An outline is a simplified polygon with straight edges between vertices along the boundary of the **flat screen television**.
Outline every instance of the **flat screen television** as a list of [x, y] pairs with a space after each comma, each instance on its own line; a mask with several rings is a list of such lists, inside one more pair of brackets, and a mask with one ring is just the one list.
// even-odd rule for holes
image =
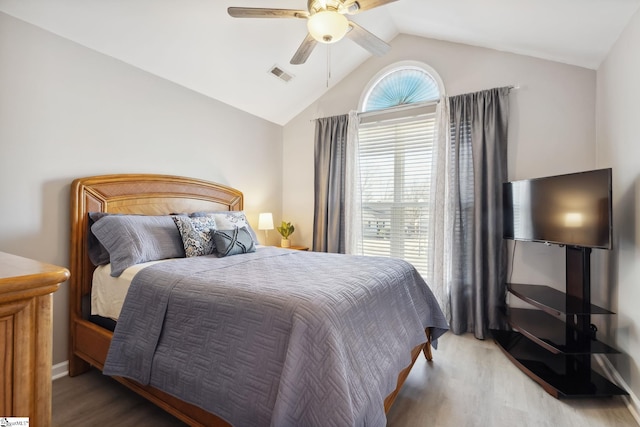
[[579, 247], [612, 249], [612, 170], [609, 168], [569, 174], [509, 182], [503, 184], [504, 213], [504, 238], [513, 240], [528, 241]]

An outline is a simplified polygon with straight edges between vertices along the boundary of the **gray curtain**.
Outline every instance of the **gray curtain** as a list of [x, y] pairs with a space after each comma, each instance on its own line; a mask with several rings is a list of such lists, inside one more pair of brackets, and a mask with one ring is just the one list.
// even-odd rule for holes
[[507, 261], [506, 246], [503, 240], [502, 184], [507, 180], [507, 144], [509, 101], [509, 88], [505, 87], [450, 97], [450, 155], [448, 179], [453, 191], [452, 207], [453, 225], [451, 266], [449, 286], [450, 320], [451, 331], [455, 333], [472, 332], [477, 338], [484, 339], [491, 329], [499, 329], [504, 326], [500, 310], [506, 305], [506, 289], [505, 285]]
[[314, 188], [315, 194], [313, 240], [313, 250], [322, 252], [345, 253], [345, 187], [346, 149], [348, 129], [349, 114], [317, 119], [315, 130], [315, 179]]

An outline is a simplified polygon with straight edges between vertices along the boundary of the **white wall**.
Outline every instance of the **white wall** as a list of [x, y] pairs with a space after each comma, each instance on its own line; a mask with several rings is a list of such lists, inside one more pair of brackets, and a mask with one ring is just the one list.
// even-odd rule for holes
[[640, 299], [640, 146], [638, 126], [640, 119], [640, 54], [640, 12], [637, 12], [597, 72], [597, 166], [613, 168], [613, 196], [615, 247], [611, 259], [611, 275], [601, 278], [610, 285], [609, 297], [616, 303], [617, 316], [611, 327], [611, 337], [616, 347], [623, 351], [622, 355], [610, 357], [616, 368], [635, 396], [640, 396], [640, 310], [638, 306]]
[[[297, 243], [311, 245], [313, 220], [313, 138], [314, 126], [313, 119], [341, 114], [357, 109], [361, 94], [375, 74], [390, 64], [406, 60], [420, 61], [432, 67], [442, 78], [448, 95], [454, 95], [502, 86], [517, 85], [521, 88], [510, 93], [511, 108], [509, 136], [509, 175], [512, 180], [592, 169], [595, 165], [595, 90], [596, 74], [593, 70], [482, 48], [405, 35], [401, 35], [392, 41], [392, 50], [386, 56], [369, 60], [284, 127], [283, 213], [287, 220], [293, 221], [297, 228], [294, 237]], [[519, 243], [515, 256], [515, 265], [512, 280], [564, 288], [564, 250], [535, 243]]]
[[[0, 250], [68, 267], [69, 227], [69, 187], [73, 178], [110, 173], [157, 173], [190, 176], [222, 183], [243, 190], [245, 197], [245, 209], [252, 225], [257, 226], [258, 211], [269, 210], [279, 217], [281, 208], [282, 128], [176, 85], [8, 16], [0, 12], [0, 211]], [[54, 296], [54, 364], [67, 360], [68, 291], [66, 283]]]

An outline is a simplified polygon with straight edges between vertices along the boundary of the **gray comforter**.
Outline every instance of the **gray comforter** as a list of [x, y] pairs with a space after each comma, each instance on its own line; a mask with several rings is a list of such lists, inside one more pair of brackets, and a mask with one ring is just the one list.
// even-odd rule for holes
[[125, 377], [153, 386], [214, 413], [235, 426], [385, 426], [383, 400], [395, 388], [398, 373], [409, 364], [411, 349], [425, 340], [425, 327], [433, 327], [435, 339], [449, 328], [429, 288], [411, 265], [402, 260], [283, 250], [266, 246], [253, 253], [221, 258], [210, 256], [178, 259], [148, 267], [134, 277], [113, 337], [103, 372], [108, 375]]

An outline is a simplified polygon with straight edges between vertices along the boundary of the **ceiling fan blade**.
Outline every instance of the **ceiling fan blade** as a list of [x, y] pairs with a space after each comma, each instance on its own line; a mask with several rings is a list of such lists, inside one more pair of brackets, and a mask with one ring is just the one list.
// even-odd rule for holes
[[283, 9], [261, 8], [235, 7], [229, 7], [228, 10], [229, 15], [236, 18], [306, 18], [310, 15], [307, 11], [301, 10]]
[[345, 3], [341, 9], [346, 11], [347, 14], [356, 14], [360, 12], [378, 7], [390, 3], [397, 1], [398, 0], [357, 0], [351, 1]]
[[295, 53], [290, 62], [291, 64], [295, 65], [299, 65], [305, 63], [308, 58], [318, 42], [309, 34], [307, 35]]
[[357, 24], [349, 20], [349, 25], [352, 29], [346, 34], [350, 39], [376, 56], [384, 56], [392, 47], [384, 41]]

